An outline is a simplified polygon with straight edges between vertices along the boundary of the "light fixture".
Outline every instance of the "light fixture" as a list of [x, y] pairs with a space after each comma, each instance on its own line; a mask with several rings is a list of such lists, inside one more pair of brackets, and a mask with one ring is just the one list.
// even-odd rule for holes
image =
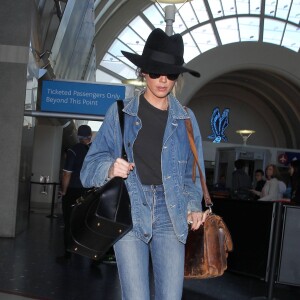
[[245, 146], [248, 139], [251, 135], [255, 133], [255, 131], [254, 130], [242, 129], [241, 130], [237, 130], [236, 133], [240, 134], [241, 138], [242, 136], [243, 141], [243, 145]]
[[145, 81], [143, 81], [136, 79], [125, 79], [121, 81], [124, 84], [132, 85], [138, 87], [145, 87], [146, 85]]
[[[193, 1], [191, 0], [150, 0], [157, 3], [158, 3], [158, 5], [164, 10], [165, 14], [164, 20], [165, 18], [166, 26], [165, 31], [168, 36], [171, 36], [173, 33], [173, 24], [175, 21], [175, 15], [177, 11], [187, 2]], [[182, 4], [179, 9], [176, 8], [175, 4]], [[164, 7], [166, 8], [162, 8], [163, 7], [159, 4], [171, 4], [166, 6]]]

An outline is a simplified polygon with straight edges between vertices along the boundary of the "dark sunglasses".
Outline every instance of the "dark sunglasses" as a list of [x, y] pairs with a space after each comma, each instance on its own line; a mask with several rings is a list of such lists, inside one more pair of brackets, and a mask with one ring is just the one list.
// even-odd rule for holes
[[152, 79], [156, 79], [160, 77], [161, 76], [165, 76], [169, 79], [168, 80], [174, 81], [178, 78], [180, 74], [166, 74], [152, 73], [148, 73], [149, 77]]

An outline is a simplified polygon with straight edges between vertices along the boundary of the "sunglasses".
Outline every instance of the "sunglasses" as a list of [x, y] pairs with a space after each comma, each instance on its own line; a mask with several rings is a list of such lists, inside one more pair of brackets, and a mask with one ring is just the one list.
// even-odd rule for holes
[[152, 73], [148, 73], [149, 77], [152, 79], [157, 79], [161, 76], [165, 76], [169, 79], [168, 80], [174, 81], [178, 78], [180, 74], [168, 74]]

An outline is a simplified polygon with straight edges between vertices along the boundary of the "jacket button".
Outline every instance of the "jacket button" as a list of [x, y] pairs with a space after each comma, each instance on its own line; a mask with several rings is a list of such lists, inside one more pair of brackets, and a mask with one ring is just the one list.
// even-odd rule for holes
[[131, 143], [129, 141], [127, 145], [128, 145], [129, 148], [131, 145]]
[[135, 122], [135, 125], [139, 125], [139, 122]]
[[143, 202], [143, 205], [146, 206], [148, 204], [145, 202]]
[[146, 233], [145, 232], [144, 237], [149, 237], [149, 235], [150, 234]]

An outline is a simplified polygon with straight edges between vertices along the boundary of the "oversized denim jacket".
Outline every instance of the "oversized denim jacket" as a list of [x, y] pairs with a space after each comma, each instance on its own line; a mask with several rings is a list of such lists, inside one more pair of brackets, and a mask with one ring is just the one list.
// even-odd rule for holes
[[[197, 147], [200, 166], [204, 172], [204, 166], [201, 135], [199, 128], [193, 112], [188, 108], [188, 114], [177, 99], [173, 96], [169, 94], [169, 113], [164, 135], [161, 156], [162, 177], [165, 194], [166, 203], [168, 210], [176, 235], [181, 242], [185, 243], [188, 231], [187, 218], [188, 211], [202, 211], [201, 203], [203, 195], [199, 179], [197, 176], [195, 184], [192, 179], [193, 157], [188, 139], [184, 120], [190, 117], [193, 125], [195, 143]], [[117, 104], [115, 103], [109, 108], [102, 125], [94, 140], [84, 161], [81, 173], [81, 180], [84, 187], [97, 187], [102, 185], [107, 181], [108, 171], [111, 165], [117, 158], [121, 156], [121, 133], [119, 123]], [[127, 186], [131, 201], [133, 227], [133, 231], [137, 237], [146, 242], [150, 241], [152, 234], [152, 223], [150, 205], [145, 198], [139, 178], [135, 168], [125, 181]], [[124, 144], [129, 162], [134, 162], [133, 151], [133, 145], [142, 126], [142, 122], [137, 115], [139, 103], [139, 96], [124, 100], [125, 125], [124, 128]]]

